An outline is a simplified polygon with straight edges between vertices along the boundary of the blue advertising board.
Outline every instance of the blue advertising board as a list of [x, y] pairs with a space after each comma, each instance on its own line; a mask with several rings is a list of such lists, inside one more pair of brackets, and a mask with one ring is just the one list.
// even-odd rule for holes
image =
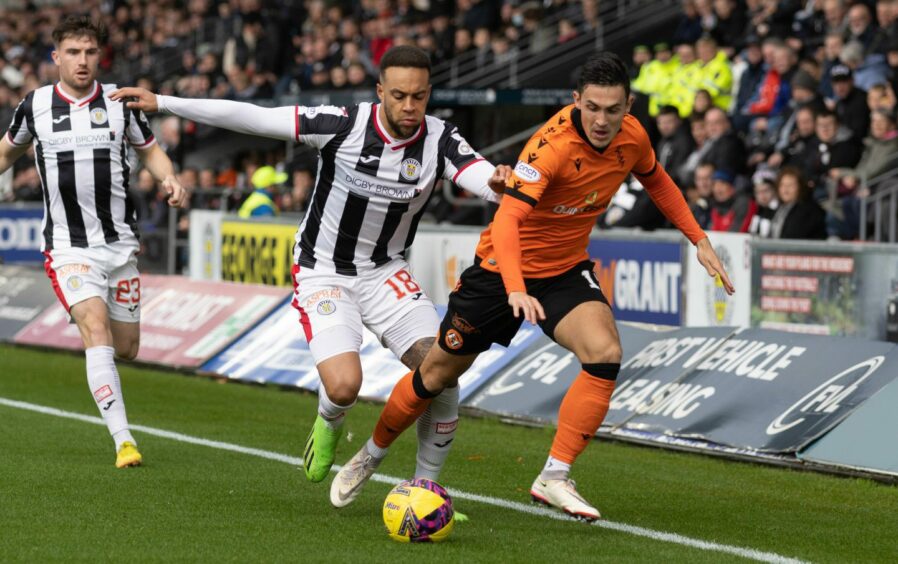
[[43, 262], [44, 258], [40, 251], [42, 240], [42, 231], [41, 226], [43, 214], [42, 205], [6, 204], [0, 206], [0, 261], [7, 263]]
[[672, 242], [601, 240], [591, 239], [588, 248], [589, 255], [596, 264], [595, 271], [603, 292], [611, 305], [617, 320], [679, 326], [683, 319], [681, 244]]
[[[257, 326], [202, 366], [203, 371], [219, 374], [233, 379], [298, 387], [317, 391], [319, 379], [315, 364], [299, 323], [298, 312], [291, 306], [289, 299]], [[360, 352], [364, 377], [360, 397], [385, 401], [396, 383], [408, 370], [389, 349], [382, 346], [373, 333], [366, 330]], [[542, 335], [541, 329], [525, 323], [507, 349], [498, 345], [483, 353], [460, 380], [460, 397], [462, 401], [479, 388], [523, 350]], [[436, 306], [441, 317], [445, 312], [445, 306]]]

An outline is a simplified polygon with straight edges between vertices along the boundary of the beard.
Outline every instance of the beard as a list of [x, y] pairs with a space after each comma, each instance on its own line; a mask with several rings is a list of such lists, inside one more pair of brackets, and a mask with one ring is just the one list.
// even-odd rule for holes
[[397, 133], [400, 139], [406, 139], [412, 136], [417, 131], [420, 126], [420, 122], [413, 126], [405, 126], [401, 124], [391, 116], [388, 112], [384, 112], [387, 122], [391, 129]]

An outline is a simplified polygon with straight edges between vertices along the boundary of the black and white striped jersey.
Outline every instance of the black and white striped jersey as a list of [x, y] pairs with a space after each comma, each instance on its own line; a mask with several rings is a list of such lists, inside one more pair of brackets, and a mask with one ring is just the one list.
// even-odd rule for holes
[[417, 132], [407, 140], [392, 139], [378, 118], [378, 104], [364, 103], [348, 108], [329, 106], [267, 108], [227, 101], [189, 100], [158, 96], [160, 109], [197, 121], [238, 131], [297, 141], [319, 149], [319, 164], [316, 182], [308, 210], [298, 230], [294, 258], [300, 266], [352, 276], [402, 257], [411, 245], [427, 202], [439, 180], [445, 178], [482, 197], [496, 202], [497, 196], [486, 186], [494, 167], [473, 150], [453, 125], [431, 116], [426, 116]]
[[156, 142], [144, 115], [108, 98], [108, 93], [116, 89], [114, 85], [95, 83], [92, 93], [81, 99], [73, 99], [57, 85], [44, 86], [31, 92], [20, 102], [7, 133], [7, 140], [14, 145], [34, 144], [36, 162], [42, 183], [45, 209], [43, 224], [43, 250], [92, 247], [120, 241], [137, 245], [137, 224], [135, 210], [127, 196], [130, 173], [128, 158], [129, 145], [144, 149]]

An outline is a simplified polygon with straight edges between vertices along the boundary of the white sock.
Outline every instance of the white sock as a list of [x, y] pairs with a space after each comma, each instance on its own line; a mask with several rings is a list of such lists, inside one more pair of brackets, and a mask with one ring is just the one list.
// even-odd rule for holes
[[119, 376], [114, 361], [114, 348], [110, 346], [96, 346], [85, 349], [87, 379], [89, 388], [104, 421], [115, 442], [117, 452], [123, 443], [127, 441], [137, 444], [129, 429]]
[[543, 469], [540, 476], [543, 480], [552, 480], [559, 479], [566, 480], [570, 474], [571, 465], [569, 464], [549, 456]]
[[381, 448], [377, 446], [374, 442], [373, 437], [368, 439], [366, 445], [366, 449], [370, 455], [376, 459], [381, 459], [385, 458], [388, 452], [388, 448]]
[[337, 429], [341, 428], [345, 420], [345, 413], [354, 406], [355, 402], [345, 406], [340, 406], [331, 401], [326, 392], [324, 385], [320, 384], [318, 391], [319, 402], [318, 409], [318, 413], [324, 420], [330, 429]]
[[454, 439], [458, 423], [459, 386], [447, 388], [433, 399], [426, 411], [418, 418], [417, 427], [418, 448], [417, 452], [415, 477], [437, 481], [442, 468], [446, 461]]

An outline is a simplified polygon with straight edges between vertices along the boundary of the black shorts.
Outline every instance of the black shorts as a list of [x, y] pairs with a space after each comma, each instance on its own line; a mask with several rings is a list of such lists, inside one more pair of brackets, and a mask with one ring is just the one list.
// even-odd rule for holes
[[[449, 296], [448, 310], [440, 325], [439, 345], [448, 353], [458, 355], [468, 355], [486, 351], [495, 343], [508, 346], [524, 320], [523, 316], [516, 318], [510, 305], [501, 275], [481, 268], [479, 256], [474, 265], [464, 271], [455, 290]], [[581, 303], [597, 300], [608, 305], [608, 301], [602, 292], [593, 270], [594, 266], [592, 261], [587, 260], [554, 277], [524, 279], [528, 294], [539, 300], [547, 318], [539, 323], [544, 333], [554, 340], [554, 330], [563, 317]]]

